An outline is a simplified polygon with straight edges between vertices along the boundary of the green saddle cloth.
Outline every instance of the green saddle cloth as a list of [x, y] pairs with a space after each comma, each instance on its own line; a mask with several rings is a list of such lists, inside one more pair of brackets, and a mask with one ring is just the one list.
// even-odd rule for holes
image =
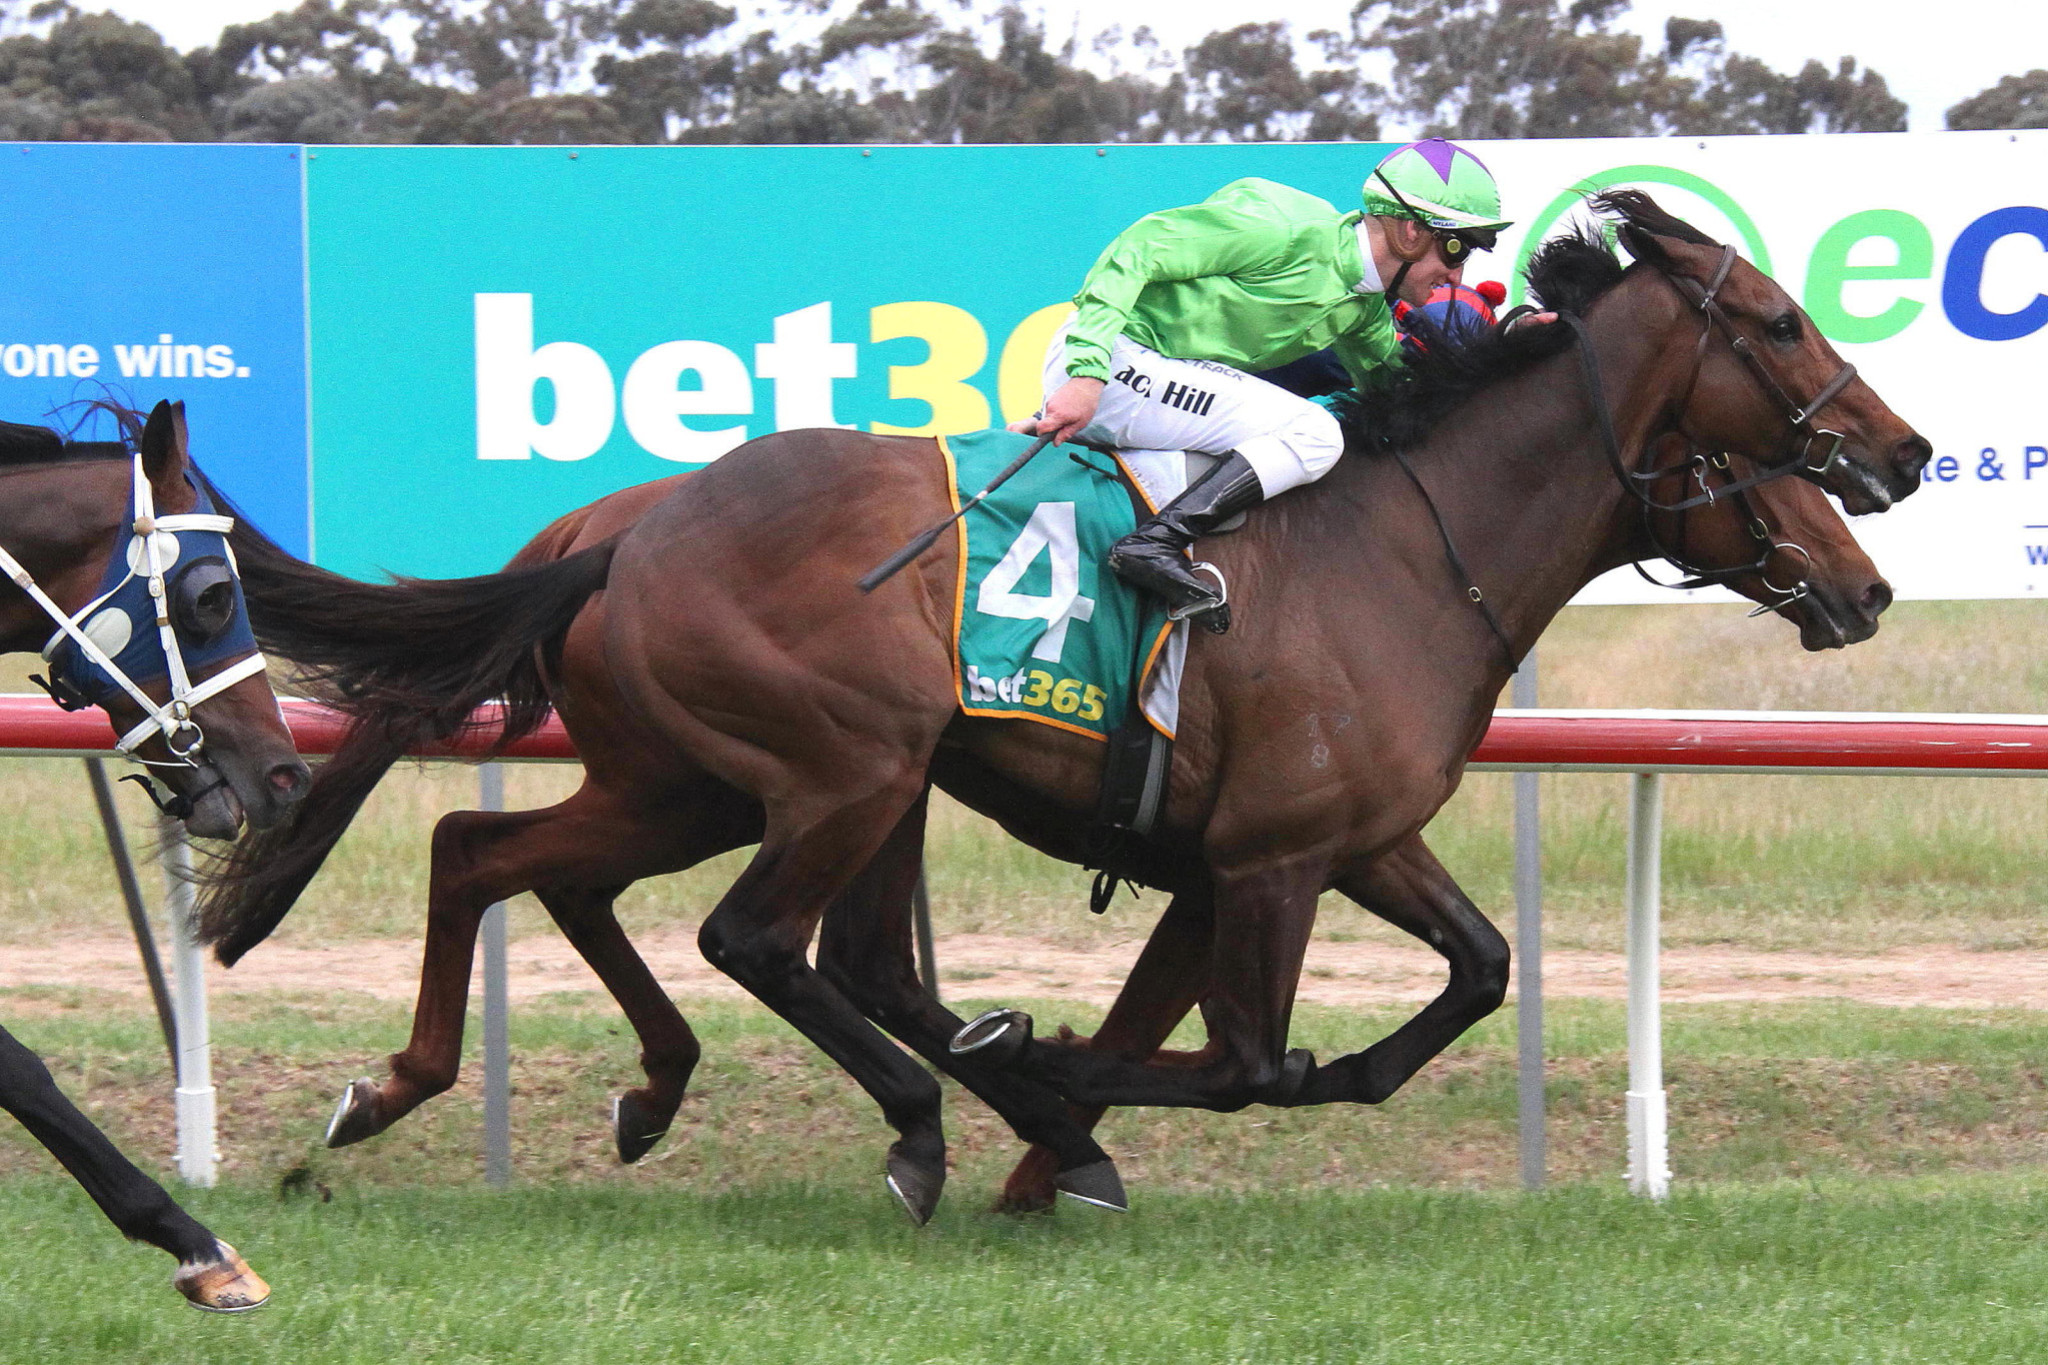
[[[1171, 632], [1162, 605], [1118, 580], [1105, 566], [1108, 549], [1138, 523], [1125, 475], [1112, 457], [1078, 446], [1050, 446], [958, 523], [962, 572], [954, 632], [956, 685], [962, 711], [970, 715], [1028, 719], [1102, 739], [1129, 715], [1132, 692]], [[955, 510], [1026, 449], [1032, 438], [998, 429], [938, 439], [948, 463]]]

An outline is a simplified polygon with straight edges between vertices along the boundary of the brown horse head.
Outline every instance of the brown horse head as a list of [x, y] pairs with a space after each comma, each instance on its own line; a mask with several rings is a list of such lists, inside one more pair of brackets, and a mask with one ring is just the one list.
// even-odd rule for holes
[[1696, 373], [1677, 421], [1698, 447], [1736, 452], [1769, 467], [1799, 461], [1800, 472], [1840, 498], [1851, 515], [1880, 512], [1915, 491], [1932, 445], [1896, 415], [1846, 364], [1809, 317], [1775, 281], [1637, 191], [1619, 190], [1595, 197], [1595, 208], [1619, 218], [1618, 238], [1638, 262], [1667, 277], [1699, 317], [1700, 341], [1695, 356]]
[[[160, 730], [130, 742], [130, 752], [174, 793], [167, 805], [199, 837], [231, 838], [243, 825], [272, 826], [303, 795], [311, 777], [295, 749], [248, 632], [230, 553], [203, 548], [214, 531], [202, 526], [161, 527], [153, 538], [164, 574], [164, 607], [195, 693], [188, 718], [175, 711], [168, 658], [141, 574], [140, 502], [133, 503], [133, 464], [124, 445], [67, 446], [54, 432], [24, 428], [39, 435], [8, 459], [12, 486], [0, 514], [0, 539], [60, 609], [72, 617], [92, 606], [80, 628], [159, 707], [172, 707], [177, 753]], [[119, 413], [135, 443], [155, 520], [212, 511], [202, 503], [203, 476], [191, 465], [182, 404], [159, 403], [146, 422]], [[142, 705], [82, 653], [75, 640], [63, 636], [50, 647], [52, 690], [66, 706], [100, 705], [118, 735], [129, 736], [150, 717]], [[11, 591], [4, 609], [5, 647], [32, 650], [51, 637], [53, 622], [24, 592]], [[233, 671], [247, 675], [208, 695], [205, 683]]]
[[[1871, 638], [1878, 629], [1878, 616], [1891, 604], [1893, 592], [1825, 494], [1811, 483], [1790, 477], [1771, 480], [1689, 511], [1651, 514], [1644, 529], [1653, 554], [1669, 551], [1682, 568], [1722, 584], [1799, 626], [1802, 646], [1811, 651], [1839, 648]], [[1669, 477], [1650, 484], [1648, 491], [1660, 502], [1670, 503], [1704, 488], [1723, 487], [1757, 473], [1755, 466], [1741, 457], [1692, 457], [1682, 436], [1667, 434], [1652, 449], [1650, 467], [1669, 471]]]

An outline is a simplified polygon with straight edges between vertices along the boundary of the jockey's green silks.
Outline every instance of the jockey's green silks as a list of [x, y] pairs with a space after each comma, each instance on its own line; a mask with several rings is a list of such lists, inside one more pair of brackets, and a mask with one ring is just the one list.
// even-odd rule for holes
[[1065, 369], [1070, 375], [1109, 380], [1108, 348], [1119, 333], [1170, 357], [1217, 362], [1250, 373], [1275, 367], [1330, 347], [1356, 381], [1399, 358], [1398, 341], [1386, 296], [1357, 289], [1363, 276], [1357, 212], [1341, 213], [1325, 200], [1268, 180], [1247, 177], [1227, 185], [1201, 203], [1148, 214], [1115, 238], [1094, 264], [1074, 300], [1077, 310], [1068, 334]]

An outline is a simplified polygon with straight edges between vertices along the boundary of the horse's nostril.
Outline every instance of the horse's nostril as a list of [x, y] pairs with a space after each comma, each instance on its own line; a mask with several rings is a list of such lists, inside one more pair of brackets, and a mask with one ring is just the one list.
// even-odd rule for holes
[[303, 763], [293, 762], [275, 765], [269, 772], [266, 779], [274, 795], [281, 803], [292, 804], [303, 798], [310, 783], [310, 772]]
[[1931, 457], [1932, 447], [1930, 441], [1915, 433], [1899, 443], [1897, 447], [1898, 454], [1897, 465], [1909, 475], [1918, 475]]
[[1893, 593], [1886, 581], [1878, 580], [1870, 585], [1862, 595], [1859, 601], [1859, 605], [1865, 616], [1873, 619], [1887, 609], [1893, 600]]

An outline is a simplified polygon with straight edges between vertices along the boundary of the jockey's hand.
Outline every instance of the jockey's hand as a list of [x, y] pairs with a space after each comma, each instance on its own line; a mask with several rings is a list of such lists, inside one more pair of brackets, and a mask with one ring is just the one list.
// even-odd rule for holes
[[1527, 325], [1540, 325], [1558, 322], [1558, 314], [1553, 311], [1522, 314], [1507, 325], [1506, 332], [1510, 333], [1520, 326]]
[[1105, 384], [1100, 379], [1073, 376], [1047, 399], [1033, 429], [1033, 434], [1052, 436], [1055, 443], [1066, 442], [1093, 422]]

